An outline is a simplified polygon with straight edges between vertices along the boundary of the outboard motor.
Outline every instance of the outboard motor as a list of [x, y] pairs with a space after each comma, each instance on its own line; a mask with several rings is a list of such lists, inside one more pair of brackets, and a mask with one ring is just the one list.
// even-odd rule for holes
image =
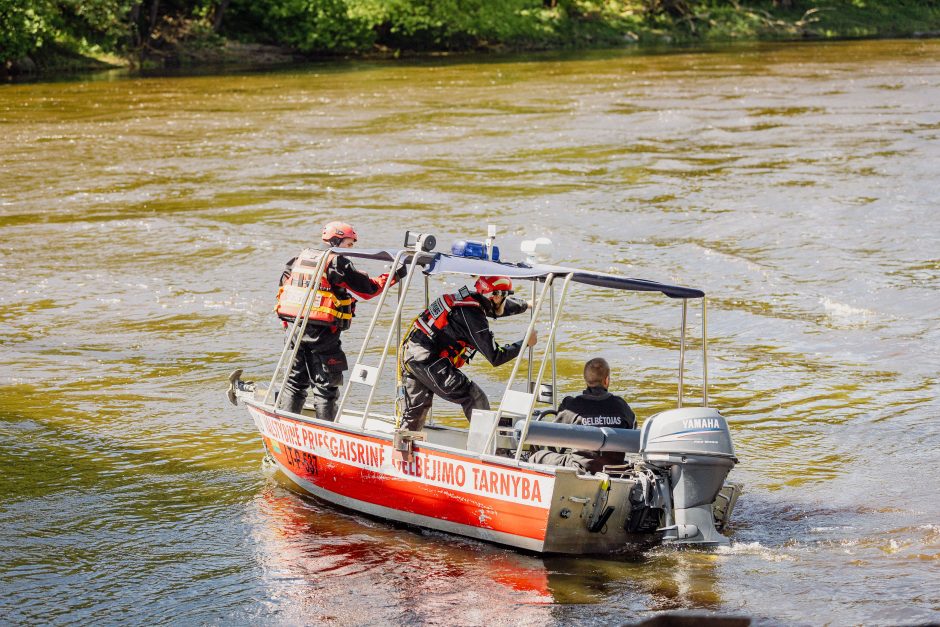
[[663, 541], [684, 544], [726, 545], [731, 543], [714, 528], [713, 505], [727, 475], [737, 461], [726, 420], [717, 410], [706, 407], [689, 407], [664, 411], [646, 420], [641, 430], [639, 451], [645, 463], [668, 472], [671, 489], [672, 517], [668, 506]]

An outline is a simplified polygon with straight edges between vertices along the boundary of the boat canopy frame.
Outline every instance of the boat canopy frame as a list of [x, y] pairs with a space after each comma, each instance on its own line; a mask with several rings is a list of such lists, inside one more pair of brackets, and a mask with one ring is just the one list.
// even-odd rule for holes
[[[524, 354], [521, 350], [516, 358], [483, 450], [490, 451], [499, 427], [499, 419], [506, 413], [526, 420], [519, 442], [524, 442], [545, 373], [546, 364], [550, 355], [552, 363], [551, 404], [556, 407], [555, 337], [570, 284], [577, 283], [616, 290], [658, 292], [683, 302], [681, 309], [677, 406], [682, 408], [684, 401], [684, 378], [688, 300], [702, 299], [702, 350], [703, 380], [702, 407], [708, 407], [707, 330], [707, 300], [703, 290], [558, 265], [533, 263], [511, 263], [422, 251], [423, 239], [433, 236], [420, 235], [415, 245], [399, 249], [369, 249], [327, 248], [313, 269], [314, 278], [307, 287], [300, 311], [288, 331], [288, 337], [262, 403], [268, 404], [273, 390], [283, 390], [291, 364], [294, 360], [309, 319], [314, 300], [314, 288], [319, 285], [330, 259], [336, 255], [391, 263], [392, 272], [403, 264], [408, 266], [408, 273], [399, 284], [398, 301], [377, 367], [368, 365], [363, 361], [392, 285], [390, 280], [384, 285], [338, 407], [336, 416], [342, 416], [353, 383], [368, 384], [370, 388], [359, 427], [364, 430], [377, 385], [386, 364], [393, 337], [397, 337], [400, 346], [401, 320], [405, 299], [420, 266], [423, 275], [425, 307], [429, 301], [429, 280], [431, 276], [445, 275], [488, 276], [497, 275], [530, 281], [543, 283], [538, 298], [534, 298], [524, 342], [530, 337], [547, 300], [550, 330], [535, 381], [532, 376], [533, 350], [528, 351], [529, 373], [526, 393], [512, 389]], [[556, 305], [554, 297], [554, 283], [562, 279], [561, 294]], [[273, 410], [278, 413], [282, 394], [278, 393]], [[519, 446], [515, 455], [518, 462], [523, 447]], [[278, 387], [277, 380], [283, 372], [283, 380]]]

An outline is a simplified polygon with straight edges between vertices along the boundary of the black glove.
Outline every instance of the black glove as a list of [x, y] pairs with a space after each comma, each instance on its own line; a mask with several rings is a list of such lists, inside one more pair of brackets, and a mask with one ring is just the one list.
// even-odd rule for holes
[[396, 281], [400, 281], [404, 279], [407, 275], [408, 267], [403, 264], [395, 271], [394, 275], [393, 275]]

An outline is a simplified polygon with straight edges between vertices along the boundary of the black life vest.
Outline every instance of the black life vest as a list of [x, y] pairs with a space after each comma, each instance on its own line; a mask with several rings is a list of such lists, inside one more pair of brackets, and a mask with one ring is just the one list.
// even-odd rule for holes
[[455, 294], [445, 294], [433, 301], [426, 310], [415, 319], [414, 326], [438, 344], [443, 346], [438, 355], [450, 360], [456, 368], [460, 368], [471, 359], [476, 350], [474, 346], [463, 340], [457, 338], [448, 330], [448, 316], [455, 307], [481, 307], [480, 303], [473, 298], [468, 288], [464, 286]]
[[[289, 272], [285, 271], [277, 297], [276, 313], [283, 321], [292, 322], [298, 316], [306, 294], [324, 251], [312, 249], [306, 249], [294, 259]], [[331, 285], [326, 277], [328, 271], [324, 271], [318, 288], [312, 296], [313, 303], [309, 311], [309, 324], [320, 326], [334, 326], [343, 331], [350, 327], [355, 307], [355, 299], [343, 288]]]

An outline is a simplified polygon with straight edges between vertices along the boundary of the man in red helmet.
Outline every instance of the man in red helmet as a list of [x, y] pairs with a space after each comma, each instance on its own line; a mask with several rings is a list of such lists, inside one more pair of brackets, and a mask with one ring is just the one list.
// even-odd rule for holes
[[[279, 399], [279, 406], [293, 413], [300, 413], [306, 401], [308, 387], [313, 386], [317, 418], [334, 421], [339, 387], [343, 381], [343, 372], [348, 368], [346, 356], [342, 349], [340, 334], [350, 326], [355, 309], [356, 297], [366, 300], [380, 294], [390, 276], [386, 273], [374, 278], [356, 269], [347, 256], [332, 255], [316, 292], [305, 330]], [[286, 326], [297, 316], [318, 262], [325, 249], [307, 249], [289, 261], [281, 277], [277, 313]], [[322, 240], [326, 246], [334, 248], [351, 248], [357, 242], [357, 235], [353, 227], [346, 223], [335, 221], [325, 225], [322, 232]], [[393, 283], [405, 276], [406, 268], [402, 265], [391, 279]]]
[[[500, 346], [496, 343], [486, 317], [495, 318], [518, 314], [527, 310], [528, 303], [508, 297], [512, 293], [512, 283], [508, 277], [486, 276], [476, 280], [474, 292], [463, 286], [457, 293], [444, 295], [434, 301], [415, 321], [403, 344], [400, 373], [404, 390], [404, 402], [401, 426], [412, 431], [420, 431], [423, 427], [435, 394], [451, 402], [461, 405], [468, 421], [474, 408], [489, 409], [489, 401], [482, 389], [459, 370], [476, 352], [480, 352], [492, 366], [498, 366], [516, 357], [523, 347], [524, 340]], [[538, 339], [534, 330], [526, 345], [533, 346]]]

